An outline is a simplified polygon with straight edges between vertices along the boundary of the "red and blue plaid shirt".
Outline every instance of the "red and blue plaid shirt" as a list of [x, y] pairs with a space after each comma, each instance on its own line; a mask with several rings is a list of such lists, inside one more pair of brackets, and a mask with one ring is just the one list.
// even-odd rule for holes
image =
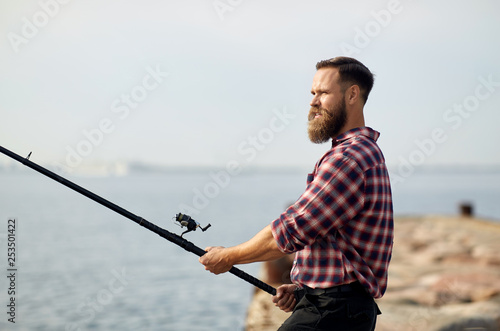
[[375, 299], [384, 295], [387, 285], [388, 266], [391, 258], [393, 241], [393, 220], [392, 197], [388, 172], [382, 152], [376, 143], [380, 133], [367, 127], [354, 129], [342, 134], [332, 141], [332, 147], [317, 163], [313, 173], [308, 176], [306, 189], [302, 196], [277, 219], [271, 223], [272, 231], [280, 249], [286, 253], [297, 252], [291, 274], [291, 280], [300, 287], [323, 288], [359, 281]]

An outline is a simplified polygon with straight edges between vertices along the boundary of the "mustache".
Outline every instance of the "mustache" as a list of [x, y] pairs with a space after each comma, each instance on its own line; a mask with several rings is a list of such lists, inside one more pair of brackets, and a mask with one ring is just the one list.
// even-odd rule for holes
[[320, 114], [323, 116], [327, 116], [328, 114], [328, 112], [324, 109], [319, 107], [313, 106], [311, 106], [308, 116], [308, 120], [310, 121], [314, 119], [316, 115], [316, 114]]

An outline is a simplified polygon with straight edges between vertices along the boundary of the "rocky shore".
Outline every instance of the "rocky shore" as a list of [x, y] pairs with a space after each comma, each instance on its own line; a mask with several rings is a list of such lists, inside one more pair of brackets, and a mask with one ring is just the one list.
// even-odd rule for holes
[[[377, 321], [377, 331], [453, 331], [457, 330], [494, 331], [500, 330], [500, 222], [490, 221], [467, 217], [437, 216], [410, 216], [395, 218], [395, 238], [393, 256], [389, 272], [389, 287], [384, 297], [376, 301], [382, 312]], [[257, 290], [248, 310], [246, 325], [246, 331], [275, 331], [288, 315], [273, 306], [269, 294]], [[262, 279], [276, 286], [287, 281], [286, 277], [289, 266], [289, 261], [284, 260], [278, 263], [263, 265]]]

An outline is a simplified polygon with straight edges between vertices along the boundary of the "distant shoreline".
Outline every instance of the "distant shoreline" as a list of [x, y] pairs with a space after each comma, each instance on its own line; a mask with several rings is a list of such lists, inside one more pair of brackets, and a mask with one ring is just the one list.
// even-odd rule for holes
[[[225, 165], [202, 166], [188, 165], [169, 165], [153, 164], [137, 162], [96, 162], [94, 163], [84, 164], [73, 169], [63, 165], [53, 164], [39, 164], [50, 169], [60, 170], [64, 171], [70, 169], [72, 173], [80, 174], [90, 173], [94, 173], [99, 170], [122, 168], [126, 170], [125, 174], [160, 173], [170, 174], [181, 173], [205, 173], [224, 169]], [[436, 175], [441, 174], [500, 174], [500, 164], [498, 165], [423, 165], [416, 167], [411, 176], [422, 174], [432, 174]], [[300, 166], [242, 166], [242, 174], [254, 174], [252, 173], [267, 174], [292, 173], [303, 174], [311, 171], [314, 166], [313, 163], [310, 167]], [[19, 172], [28, 169], [21, 164], [9, 160], [0, 164], [0, 173]], [[389, 172], [397, 175], [398, 165], [388, 165]]]

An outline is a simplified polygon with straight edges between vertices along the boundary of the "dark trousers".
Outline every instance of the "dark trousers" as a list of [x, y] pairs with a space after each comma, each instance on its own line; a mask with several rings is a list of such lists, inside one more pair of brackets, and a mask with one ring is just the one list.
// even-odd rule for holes
[[278, 331], [296, 331], [319, 330], [339, 331], [343, 330], [350, 331], [373, 331], [375, 327], [377, 315], [380, 314], [378, 307], [374, 300], [363, 288], [358, 282], [350, 284], [338, 286], [330, 289], [312, 289], [306, 288], [296, 292], [297, 304], [292, 314], [283, 324]]

